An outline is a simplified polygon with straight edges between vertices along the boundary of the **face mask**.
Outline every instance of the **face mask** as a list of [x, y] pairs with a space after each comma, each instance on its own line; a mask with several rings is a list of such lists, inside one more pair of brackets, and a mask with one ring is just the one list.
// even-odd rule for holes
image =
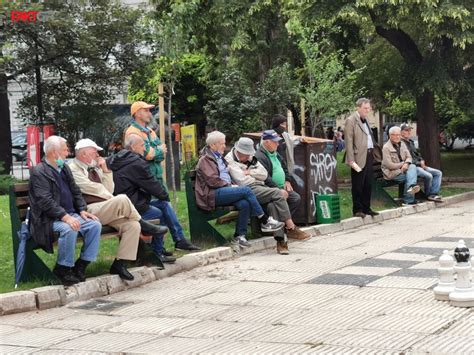
[[274, 131], [281, 135], [284, 131], [285, 133], [285, 129], [281, 126], [277, 126], [279, 127], [274, 128]]
[[59, 168], [63, 168], [65, 163], [65, 161], [63, 159], [59, 158], [55, 160], [56, 163]]

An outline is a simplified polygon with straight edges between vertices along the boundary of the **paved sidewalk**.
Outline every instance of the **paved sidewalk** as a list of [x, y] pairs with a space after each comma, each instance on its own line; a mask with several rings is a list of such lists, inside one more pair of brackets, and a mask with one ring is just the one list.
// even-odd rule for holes
[[434, 300], [432, 290], [437, 278], [437, 260], [443, 249], [453, 250], [458, 239], [464, 239], [474, 252], [474, 199], [454, 205], [316, 238], [303, 242], [290, 243], [290, 256], [281, 256], [270, 250], [199, 268], [103, 298], [82, 302], [75, 302], [61, 308], [0, 317], [0, 353], [43, 353], [93, 352], [158, 353], [370, 353], [444, 353], [449, 354], [472, 353], [474, 348], [474, 309], [454, 308], [447, 303]]

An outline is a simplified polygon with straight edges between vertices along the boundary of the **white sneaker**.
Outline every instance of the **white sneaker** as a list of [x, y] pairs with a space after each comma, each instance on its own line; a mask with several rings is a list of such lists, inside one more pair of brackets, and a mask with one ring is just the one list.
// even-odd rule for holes
[[238, 236], [234, 237], [234, 242], [239, 244], [241, 246], [246, 247], [250, 247], [251, 245], [247, 240], [245, 236], [241, 235], [243, 236]]
[[412, 194], [413, 195], [419, 192], [420, 190], [420, 186], [418, 185], [412, 185], [414, 186], [410, 186], [407, 191], [408, 194]]
[[284, 223], [282, 222], [276, 221], [273, 217], [269, 216], [267, 222], [268, 223], [263, 224], [262, 222], [261, 227], [262, 232], [270, 232], [280, 230], [282, 227], [283, 229]]

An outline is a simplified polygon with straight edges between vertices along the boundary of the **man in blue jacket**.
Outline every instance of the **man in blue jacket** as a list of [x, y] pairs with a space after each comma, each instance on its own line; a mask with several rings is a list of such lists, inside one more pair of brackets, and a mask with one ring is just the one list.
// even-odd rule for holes
[[[96, 216], [87, 211], [87, 206], [78, 187], [75, 182], [69, 167], [64, 163], [69, 153], [68, 147], [65, 139], [57, 136], [50, 136], [44, 143], [45, 159], [32, 170], [29, 183], [29, 198], [31, 210], [30, 219], [30, 233], [35, 242], [48, 253], [53, 253], [53, 239], [54, 232], [59, 232], [57, 261], [53, 272], [66, 287], [79, 282], [85, 278], [85, 269], [89, 263], [96, 260], [99, 247], [101, 228], [101, 224]], [[79, 232], [83, 236], [84, 240], [79, 259], [74, 263], [75, 247]]]

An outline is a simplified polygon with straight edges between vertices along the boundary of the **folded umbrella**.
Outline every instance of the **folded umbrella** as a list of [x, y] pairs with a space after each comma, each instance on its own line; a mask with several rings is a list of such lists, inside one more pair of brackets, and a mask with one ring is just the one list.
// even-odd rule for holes
[[30, 208], [28, 207], [26, 214], [25, 221], [21, 225], [20, 229], [17, 233], [18, 238], [19, 242], [17, 253], [15, 275], [15, 289], [17, 288], [19, 281], [21, 277], [25, 262], [26, 256], [26, 241], [30, 238], [29, 233], [28, 225], [29, 221]]

